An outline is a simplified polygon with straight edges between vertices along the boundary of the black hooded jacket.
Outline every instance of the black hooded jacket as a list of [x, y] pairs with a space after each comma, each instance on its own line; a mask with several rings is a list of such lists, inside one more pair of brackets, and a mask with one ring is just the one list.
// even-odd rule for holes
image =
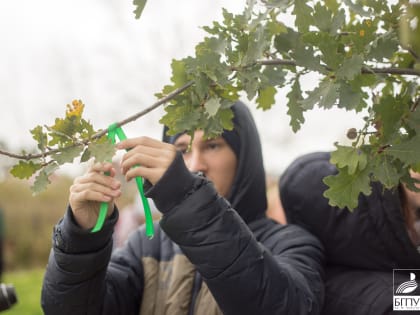
[[288, 222], [302, 226], [316, 236], [324, 245], [327, 265], [326, 272], [326, 294], [323, 314], [369, 314], [373, 315], [392, 314], [393, 302], [393, 275], [397, 284], [409, 280], [407, 274], [392, 271], [396, 269], [420, 269], [420, 255], [410, 239], [404, 222], [398, 190], [386, 190], [378, 182], [372, 183], [372, 192], [370, 196], [360, 195], [357, 209], [351, 211], [330, 206], [323, 194], [327, 187], [322, 181], [324, 177], [338, 173], [335, 167], [329, 162], [330, 154], [325, 152], [317, 152], [300, 157], [289, 166], [280, 179], [280, 196]]
[[303, 229], [296, 226], [282, 226], [266, 218], [265, 176], [258, 134], [249, 110], [240, 102], [234, 105], [235, 123], [241, 142], [236, 175], [229, 201], [219, 196], [212, 185], [206, 178], [192, 174], [187, 170], [180, 153], [158, 183], [146, 191], [147, 196], [153, 199], [157, 207], [162, 213], [162, 219], [155, 227], [155, 236], [150, 241], [145, 235], [143, 227], [133, 233], [124, 247], [111, 255], [112, 241], [112, 229], [117, 219], [117, 210], [101, 231], [94, 234], [81, 230], [75, 223], [70, 209], [54, 229], [53, 246], [43, 284], [42, 305], [46, 314], [137, 314], [239, 314], [318, 314], [322, 306], [323, 296], [323, 252], [319, 241]]

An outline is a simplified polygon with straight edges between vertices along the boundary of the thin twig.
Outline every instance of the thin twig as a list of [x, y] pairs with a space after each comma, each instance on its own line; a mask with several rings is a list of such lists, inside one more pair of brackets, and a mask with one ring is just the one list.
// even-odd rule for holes
[[[172, 99], [176, 96], [180, 94], [194, 84], [194, 82], [190, 81], [183, 86], [177, 89], [170, 93], [166, 96], [160, 99], [155, 103], [148, 107], [146, 109], [118, 122], [115, 123], [116, 127], [120, 127], [130, 122], [134, 121], [143, 116], [162, 105]], [[92, 136], [93, 140], [101, 137], [107, 133], [107, 129], [105, 129], [101, 131]]]
[[380, 74], [403, 75], [411, 75], [420, 76], [420, 71], [416, 70], [417, 69], [405, 68], [396, 68], [392, 67], [386, 68], [372, 68], [362, 67], [361, 73], [366, 74], [373, 74], [371, 73]]
[[[187, 89], [195, 82], [191, 81], [183, 86], [177, 89], [170, 93], [166, 96], [160, 99], [155, 103], [143, 110], [125, 119], [115, 123], [119, 127], [120, 127], [139, 118], [143, 116], [167, 102]], [[0, 150], [0, 155], [4, 155], [13, 158], [27, 161], [51, 155], [55, 153], [61, 152], [64, 148], [60, 148], [58, 149], [54, 149], [38, 154], [28, 154], [24, 155], [16, 154]], [[106, 128], [96, 133], [89, 139], [84, 140], [84, 141], [72, 144], [65, 148], [70, 148], [82, 145], [88, 145], [92, 140], [97, 139], [103, 136], [108, 132], [107, 128]]]
[[[361, 73], [366, 74], [371, 74], [373, 73], [378, 74], [382, 74], [405, 75], [413, 75], [420, 76], [420, 71], [415, 69], [409, 68], [396, 68], [392, 67], [386, 68], [378, 68], [362, 67]], [[297, 65], [294, 60], [274, 59], [269, 59], [267, 60], [257, 60], [256, 64], [265, 65], [280, 65], [295, 66]], [[333, 69], [325, 68], [330, 71]]]

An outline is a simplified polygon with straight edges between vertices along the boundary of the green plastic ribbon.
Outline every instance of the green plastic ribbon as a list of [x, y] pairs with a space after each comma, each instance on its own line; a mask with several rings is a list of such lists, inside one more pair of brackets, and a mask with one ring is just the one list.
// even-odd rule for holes
[[[146, 234], [149, 238], [153, 238], [154, 234], [153, 220], [148, 200], [144, 194], [143, 183], [143, 179], [138, 176], [135, 178], [137, 186], [142, 202], [145, 216]], [[120, 141], [126, 140], [127, 138], [124, 132], [121, 127], [120, 128], [116, 122], [108, 127], [108, 134], [107, 136], [114, 144], [117, 136]], [[94, 227], [91, 232], [93, 233], [97, 232], [102, 229], [106, 216], [108, 209], [108, 202], [102, 202], [100, 206], [100, 210], [97, 221]]]

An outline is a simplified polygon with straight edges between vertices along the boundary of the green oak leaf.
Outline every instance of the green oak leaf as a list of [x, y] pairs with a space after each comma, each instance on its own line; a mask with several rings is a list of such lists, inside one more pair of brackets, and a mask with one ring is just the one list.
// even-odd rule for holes
[[275, 96], [277, 92], [277, 89], [272, 86], [268, 86], [264, 88], [263, 88], [258, 91], [258, 96], [256, 100], [258, 107], [264, 110], [266, 110], [270, 109], [275, 102]]
[[407, 52], [395, 52], [394, 54], [393, 61], [395, 62], [396, 66], [403, 68], [410, 68], [414, 65], [416, 60], [415, 59], [413, 55]]
[[329, 33], [332, 35], [336, 35], [338, 32], [342, 27], [344, 25], [346, 16], [345, 15], [345, 11], [343, 10], [339, 10], [334, 16], [332, 22], [330, 26]]
[[275, 66], [268, 66], [263, 70], [261, 79], [262, 81], [262, 85], [266, 85], [264, 84], [270, 85], [274, 87], [279, 86], [279, 87], [283, 85], [285, 81], [286, 74], [287, 74], [281, 67]]
[[166, 114], [161, 118], [159, 122], [165, 125], [169, 128], [168, 135], [172, 135], [176, 134], [180, 132], [189, 131], [197, 129], [200, 123], [205, 123], [205, 121], [199, 121], [202, 117], [202, 107], [198, 108], [193, 106], [189, 100], [184, 100], [183, 103], [175, 105], [170, 105], [165, 107]]
[[288, 109], [287, 113], [290, 117], [290, 125], [295, 133], [298, 131], [305, 120], [303, 114], [304, 110], [300, 103], [303, 99], [299, 81], [299, 77], [295, 78], [291, 91], [287, 95], [289, 102], [287, 103]]
[[336, 12], [337, 12], [340, 6], [340, 5], [337, 0], [325, 0], [325, 4], [331, 11]]
[[37, 126], [31, 130], [30, 131], [34, 140], [38, 142], [38, 147], [41, 151], [45, 151], [46, 147], [48, 143], [48, 135], [45, 133], [44, 132], [42, 127], [41, 126]]
[[362, 6], [364, 5], [357, 3], [359, 2], [354, 3], [353, 0], [344, 0], [344, 2], [348, 7], [350, 10], [359, 15], [365, 17], [371, 17], [372, 15], [372, 10], [368, 10], [371, 8], [366, 9]]
[[365, 169], [367, 165], [368, 161], [368, 156], [359, 148], [343, 146], [336, 144], [336, 150], [331, 153], [331, 157], [330, 161], [334, 164], [341, 169], [347, 166], [348, 174], [352, 175], [356, 173], [356, 171], [361, 171]]
[[309, 6], [307, 5], [307, 1], [303, 0], [295, 0], [293, 12], [292, 12], [295, 17], [295, 24], [299, 31], [303, 33], [308, 31], [309, 30], [309, 26], [313, 24], [313, 18], [312, 13], [313, 9]]
[[[302, 35], [302, 40], [305, 44], [309, 44], [309, 46], [318, 47], [322, 54], [317, 58], [322, 62], [322, 65], [316, 65], [316, 68], [312, 69], [322, 73], [327, 73], [326, 66], [330, 69], [337, 69], [340, 65], [344, 57], [344, 53], [342, 51], [340, 54], [340, 43], [337, 41], [336, 36], [333, 36], [328, 33], [324, 32], [310, 32]], [[309, 60], [303, 61], [305, 60], [299, 61], [299, 65], [302, 61], [306, 62], [307, 64], [311, 62], [309, 58], [313, 59], [315, 58], [306, 52], [300, 51], [300, 47], [295, 56], [299, 58], [304, 58]], [[307, 52], [310, 52], [313, 47]]]
[[301, 105], [304, 110], [312, 109], [316, 103], [320, 107], [328, 109], [332, 107], [335, 103], [339, 95], [338, 92], [339, 85], [335, 82], [328, 80], [324, 80], [326, 81], [322, 81], [318, 87], [308, 93], [308, 97], [300, 102]]
[[243, 89], [246, 93], [249, 100], [252, 100], [256, 95], [260, 86], [259, 80], [260, 74], [258, 70], [259, 69], [252, 69], [245, 71], [241, 71], [237, 73], [237, 77], [240, 82]]
[[362, 103], [363, 96], [363, 92], [360, 90], [362, 89], [354, 90], [352, 86], [347, 83], [342, 81], [339, 86], [339, 98], [338, 107], [340, 108], [344, 108], [347, 110], [355, 109], [357, 112], [360, 108], [360, 104]]
[[37, 174], [37, 175], [33, 184], [31, 187], [31, 188], [33, 195], [36, 195], [46, 190], [47, 187], [50, 182], [50, 181], [47, 174], [45, 172], [41, 171]]
[[329, 32], [332, 22], [332, 12], [327, 8], [329, 7], [325, 6], [318, 2], [319, 3], [316, 3], [314, 7], [313, 18], [314, 25], [321, 31], [324, 32]]
[[132, 12], [135, 13], [135, 18], [138, 19], [139, 19], [143, 11], [146, 4], [147, 0], [133, 0], [133, 3], [136, 7], [136, 9]]
[[39, 171], [31, 188], [33, 195], [36, 195], [46, 190], [49, 183], [50, 184], [51, 183], [49, 179], [49, 176], [55, 172], [59, 167], [57, 163], [50, 163], [44, 167]]
[[243, 65], [246, 65], [255, 61], [263, 56], [263, 53], [266, 48], [268, 43], [264, 35], [264, 28], [261, 24], [257, 26], [256, 30], [249, 35], [248, 46], [245, 54], [243, 60]]
[[405, 120], [407, 124], [407, 126], [414, 130], [415, 130], [420, 133], [420, 109], [418, 106], [414, 111], [412, 110], [406, 111], [407, 116], [405, 116]]
[[82, 154], [81, 157], [80, 161], [83, 163], [84, 162], [88, 161], [91, 157], [91, 153], [87, 147]]
[[336, 206], [341, 209], [345, 208], [347, 207], [350, 211], [358, 206], [358, 198], [361, 192], [367, 196], [370, 195], [371, 191], [369, 169], [365, 168], [363, 171], [352, 174], [348, 174], [348, 168], [340, 169], [339, 170], [338, 174], [325, 177], [323, 181], [329, 188], [322, 194], [328, 199], [331, 206]]
[[284, 9], [288, 7], [292, 1], [293, 0], [267, 0], [263, 1], [264, 5], [270, 8], [275, 7], [275, 8]]
[[287, 28], [287, 32], [286, 33], [282, 33], [276, 36], [274, 40], [274, 45], [276, 49], [280, 52], [284, 52], [287, 53], [291, 51], [294, 51], [299, 44], [299, 42], [300, 34], [294, 30], [290, 28]]
[[193, 88], [197, 95], [200, 99], [204, 99], [208, 96], [210, 88], [212, 81], [209, 77], [209, 76], [202, 72], [197, 75], [196, 75]]
[[212, 117], [217, 113], [221, 105], [220, 100], [218, 97], [212, 97], [204, 103], [204, 107], [209, 116]]
[[245, 16], [249, 17], [247, 18], [251, 17], [255, 3], [256, 3], [256, 0], [246, 0], [246, 4], [245, 13], [244, 11]]
[[401, 124], [401, 119], [404, 114], [408, 109], [408, 105], [400, 102], [392, 95], [386, 95], [380, 98], [378, 103], [373, 106], [373, 109], [376, 114], [376, 117], [378, 124], [380, 132], [381, 132], [383, 141], [385, 142], [389, 141]]
[[219, 117], [221, 126], [226, 130], [233, 130], [234, 125], [233, 124], [234, 113], [233, 112], [231, 109], [232, 108], [225, 108], [221, 110], [220, 109], [218, 115]]
[[52, 158], [59, 164], [72, 163], [74, 159], [75, 158], [79, 156], [83, 149], [83, 147], [81, 146], [69, 146], [71, 147], [64, 148], [60, 150], [61, 151], [53, 154], [52, 153]]
[[416, 56], [420, 56], [420, 3], [414, 1], [410, 2], [407, 7], [407, 13], [403, 14], [400, 20], [399, 36], [402, 44], [404, 48], [409, 48]]
[[63, 119], [61, 118], [56, 118], [54, 125], [48, 128], [50, 132], [51, 139], [47, 145], [52, 146], [58, 144], [62, 145], [65, 144], [72, 143], [73, 141], [72, 137], [75, 135], [78, 130], [78, 126], [80, 122], [80, 118], [76, 116], [72, 116]]
[[392, 162], [392, 157], [382, 154], [380, 154], [374, 161], [372, 169], [372, 174], [374, 179], [382, 183], [386, 189], [390, 189], [398, 185], [402, 176], [401, 172], [396, 167]]
[[270, 35], [278, 35], [283, 33], [287, 33], [287, 29], [285, 25], [283, 23], [276, 21], [272, 21], [267, 22], [267, 29]]
[[94, 136], [95, 131], [92, 124], [88, 121], [84, 119], [80, 119], [79, 132], [82, 138], [90, 138], [93, 134]]
[[34, 163], [33, 161], [24, 161], [20, 160], [18, 164], [14, 165], [11, 169], [10, 172], [13, 176], [22, 179], [27, 179], [29, 178], [40, 169], [42, 168], [42, 164], [38, 163]]
[[179, 60], [173, 59], [171, 65], [172, 69], [172, 73], [171, 80], [174, 84], [173, 89], [179, 88], [186, 84], [188, 80], [186, 73], [185, 64], [185, 60]]
[[401, 143], [391, 145], [390, 147], [386, 148], [384, 152], [402, 161], [406, 165], [416, 164], [416, 163], [420, 162], [420, 134], [415, 134], [417, 135], [408, 140]]
[[399, 43], [398, 38], [394, 31], [390, 31], [386, 33], [377, 37], [368, 48], [368, 58], [374, 59], [378, 61], [382, 61], [385, 59], [390, 59], [398, 49]]
[[234, 115], [230, 108], [223, 108], [218, 111], [217, 115], [205, 120], [202, 128], [207, 138], [213, 138], [218, 136], [225, 130], [233, 130], [233, 124], [232, 120]]
[[95, 158], [95, 161], [100, 162], [111, 161], [116, 152], [115, 145], [110, 142], [112, 141], [105, 141], [101, 142], [91, 142], [88, 146], [88, 148], [91, 154], [91, 156]]
[[300, 46], [300, 47], [296, 49], [292, 55], [296, 62], [296, 65], [299, 66], [312, 70], [320, 72], [324, 72], [325, 70], [321, 65], [321, 61], [319, 56], [315, 56], [315, 53], [313, 48], [312, 47], [308, 47]]
[[206, 37], [203, 41], [196, 46], [196, 54], [199, 55], [206, 52], [213, 52], [219, 54], [223, 53], [225, 51], [227, 43], [225, 39], [224, 38], [210, 37]]
[[356, 75], [360, 74], [364, 61], [363, 57], [360, 55], [353, 55], [350, 59], [345, 59], [343, 63], [336, 73], [337, 78], [345, 80], [352, 80]]

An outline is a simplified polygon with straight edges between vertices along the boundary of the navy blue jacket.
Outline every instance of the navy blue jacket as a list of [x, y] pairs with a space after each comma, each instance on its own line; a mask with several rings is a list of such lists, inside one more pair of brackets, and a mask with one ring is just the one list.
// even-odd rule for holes
[[[387, 190], [378, 182], [372, 183], [372, 193], [368, 196], [361, 194], [358, 201], [358, 207], [351, 212], [347, 209], [340, 209], [330, 206], [323, 194], [328, 187], [322, 181], [324, 177], [338, 173], [336, 167], [329, 162], [330, 154], [326, 152], [316, 152], [299, 157], [289, 166], [280, 179], [280, 196], [289, 223], [301, 226], [317, 237], [322, 243], [325, 249], [326, 263], [326, 293], [323, 314], [328, 315], [342, 314], [375, 315], [388, 314], [392, 313], [393, 293], [393, 269], [420, 269], [420, 254], [409, 238], [402, 212], [399, 189]], [[407, 274], [394, 273], [396, 284], [409, 280]]]
[[[145, 308], [153, 309], [147, 314], [192, 314], [199, 298], [199, 287], [207, 286], [219, 309], [225, 314], [251, 315], [260, 314], [319, 314], [323, 299], [323, 250], [319, 241], [302, 228], [290, 225], [282, 226], [265, 217], [266, 204], [265, 177], [258, 134], [248, 109], [241, 103], [235, 106], [235, 127], [241, 140], [237, 169], [232, 190], [228, 199], [220, 197], [208, 179], [188, 172], [180, 153], [158, 183], [152, 187], [146, 187], [147, 196], [153, 199], [162, 216], [153, 239], [149, 241], [141, 228], [132, 235], [125, 246], [112, 254], [112, 230], [117, 218], [117, 211], [107, 221], [102, 231], [94, 234], [82, 230], [76, 225], [70, 209], [55, 228], [52, 249], [43, 284], [42, 305], [46, 315], [84, 314], [137, 315]], [[193, 267], [193, 272], [188, 272], [188, 261]]]

